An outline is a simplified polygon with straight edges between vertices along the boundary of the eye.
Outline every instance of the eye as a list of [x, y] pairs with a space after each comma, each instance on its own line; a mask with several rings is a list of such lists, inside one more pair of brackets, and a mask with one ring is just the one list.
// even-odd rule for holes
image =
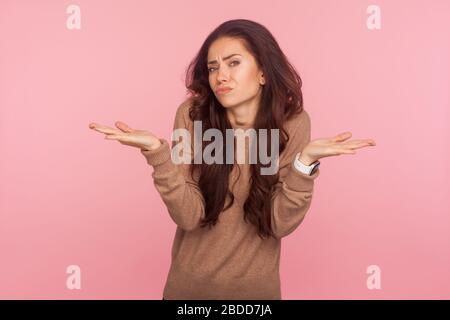
[[[236, 60], [234, 61], [233, 61], [229, 64], [232, 65], [234, 63], [236, 63], [237, 66], [240, 62]], [[208, 70], [207, 68], [208, 72], [213, 72], [210, 70], [216, 69], [214, 68], [208, 68]]]

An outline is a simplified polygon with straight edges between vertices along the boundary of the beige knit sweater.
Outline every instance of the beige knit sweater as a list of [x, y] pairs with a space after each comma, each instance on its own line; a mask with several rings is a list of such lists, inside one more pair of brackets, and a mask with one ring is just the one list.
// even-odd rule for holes
[[[197, 184], [198, 174], [192, 179], [189, 172], [189, 164], [174, 164], [171, 159], [171, 149], [178, 141], [172, 142], [171, 147], [166, 139], [160, 139], [162, 145], [157, 149], [149, 151], [141, 149], [149, 165], [154, 166], [152, 175], [155, 186], [167, 208], [170, 216], [177, 226], [171, 253], [172, 261], [163, 293], [164, 299], [203, 299], [207, 300], [220, 299], [281, 299], [279, 270], [281, 239], [294, 231], [303, 220], [312, 200], [314, 180], [321, 173], [319, 168], [311, 177], [298, 171], [293, 164], [295, 154], [303, 150], [310, 140], [310, 116], [304, 111], [286, 123], [286, 129], [291, 137], [285, 150], [280, 154], [279, 163], [280, 178], [272, 200], [272, 227], [277, 237], [263, 240], [257, 235], [256, 227], [244, 221], [243, 205], [249, 192], [250, 178], [248, 155], [244, 164], [236, 164], [230, 176], [229, 186], [235, 197], [234, 205], [220, 214], [218, 223], [211, 229], [199, 227], [199, 220], [205, 216], [204, 199]], [[186, 99], [177, 109], [173, 128], [187, 128], [194, 140], [193, 122], [189, 117], [190, 99]]]

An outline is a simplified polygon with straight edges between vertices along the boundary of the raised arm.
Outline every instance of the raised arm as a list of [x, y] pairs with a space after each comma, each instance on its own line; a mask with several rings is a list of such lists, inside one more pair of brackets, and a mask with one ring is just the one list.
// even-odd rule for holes
[[[160, 139], [161, 143], [160, 147], [154, 150], [141, 150], [149, 165], [153, 166], [154, 170], [152, 174], [154, 184], [161, 196], [173, 221], [181, 228], [188, 231], [193, 230], [199, 226], [199, 222], [205, 215], [205, 202], [197, 183], [191, 178], [189, 170], [191, 164], [176, 164], [172, 162], [171, 155], [171, 149], [168, 142], [164, 139]], [[173, 129], [185, 128], [189, 130], [187, 115], [189, 109], [186, 101], [177, 108]], [[172, 148], [178, 142], [172, 141]]]
[[318, 177], [320, 170], [319, 168], [313, 175], [309, 176], [297, 170], [294, 166], [294, 159], [297, 153], [302, 151], [305, 146], [310, 142], [311, 128], [311, 124], [310, 117], [304, 109], [295, 122], [295, 127], [290, 134], [290, 139], [287, 144], [286, 148], [280, 156], [279, 179], [271, 200], [271, 220], [272, 228], [277, 238], [281, 238], [286, 236], [293, 232], [300, 224], [303, 220], [311, 204], [313, 193], [314, 179]]

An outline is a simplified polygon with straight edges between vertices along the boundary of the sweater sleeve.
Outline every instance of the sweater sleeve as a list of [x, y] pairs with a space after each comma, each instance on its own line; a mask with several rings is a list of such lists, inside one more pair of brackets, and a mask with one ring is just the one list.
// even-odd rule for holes
[[[172, 219], [179, 227], [189, 232], [199, 226], [199, 222], [205, 215], [205, 204], [204, 199], [196, 181], [192, 179], [189, 171], [191, 164], [187, 164], [183, 163], [177, 164], [172, 161], [171, 153], [171, 149], [167, 140], [160, 139], [161, 143], [160, 147], [154, 150], [149, 150], [141, 149], [141, 153], [145, 156], [147, 163], [153, 167], [153, 171], [152, 175], [154, 184], [162, 199], [165, 204]], [[187, 104], [183, 104], [177, 109], [173, 129], [188, 129], [186, 121], [186, 113], [188, 110]], [[172, 149], [176, 142], [172, 141]]]
[[309, 176], [297, 170], [294, 165], [295, 155], [303, 150], [306, 145], [310, 142], [311, 126], [310, 117], [304, 109], [296, 122], [296, 126], [292, 133], [290, 133], [290, 138], [285, 149], [280, 157], [279, 180], [276, 185], [271, 200], [271, 221], [273, 232], [278, 239], [286, 236], [293, 232], [300, 224], [303, 220], [311, 204], [313, 192], [314, 180], [320, 175], [320, 169], [318, 168], [313, 175]]

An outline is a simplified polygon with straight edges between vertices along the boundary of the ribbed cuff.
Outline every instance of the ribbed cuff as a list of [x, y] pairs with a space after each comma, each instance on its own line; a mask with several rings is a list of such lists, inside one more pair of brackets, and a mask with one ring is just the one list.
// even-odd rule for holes
[[157, 149], [151, 150], [147, 150], [141, 149], [141, 153], [145, 156], [147, 163], [153, 167], [155, 171], [165, 171], [169, 169], [174, 165], [171, 159], [171, 150], [168, 142], [164, 139], [160, 139], [161, 145]]
[[312, 175], [308, 175], [299, 171], [295, 167], [293, 160], [290, 165], [290, 172], [286, 175], [285, 182], [290, 189], [297, 191], [312, 191], [314, 184], [314, 180], [319, 176], [320, 172], [320, 167]]

